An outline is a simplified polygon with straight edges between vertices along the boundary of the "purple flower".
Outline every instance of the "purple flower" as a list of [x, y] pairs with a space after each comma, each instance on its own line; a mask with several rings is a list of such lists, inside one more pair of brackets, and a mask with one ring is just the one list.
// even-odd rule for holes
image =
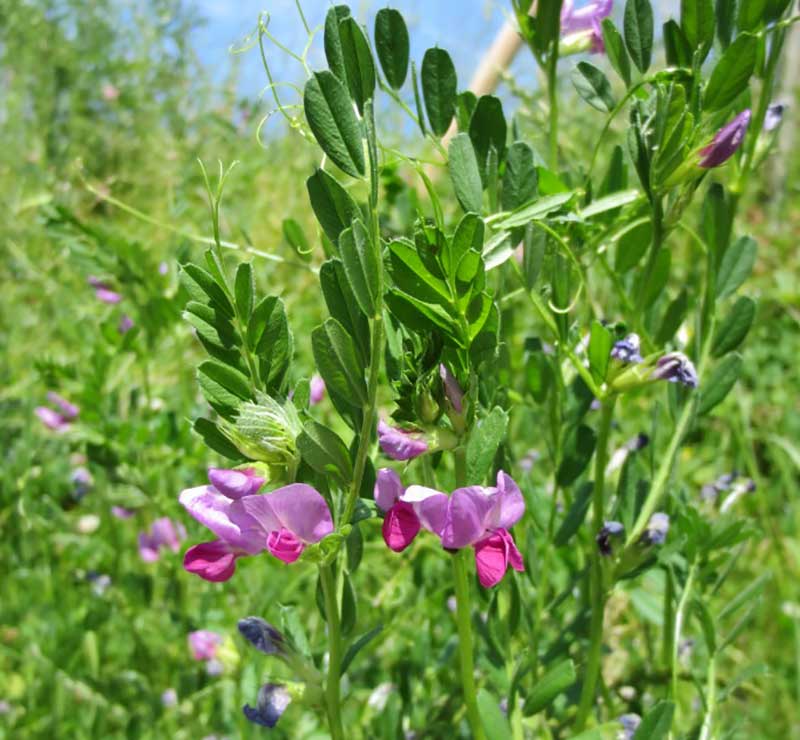
[[388, 468], [382, 468], [377, 473], [374, 491], [374, 497], [378, 506], [385, 514], [382, 530], [384, 540], [388, 547], [396, 552], [401, 552], [409, 546], [418, 533], [421, 527], [420, 521], [412, 505], [399, 499], [405, 491], [398, 474]]
[[174, 688], [169, 688], [162, 692], [161, 697], [161, 701], [163, 706], [169, 708], [176, 706], [178, 701], [177, 693]]
[[612, 539], [621, 537], [624, 532], [624, 527], [620, 522], [612, 521], [606, 521], [596, 536], [596, 540], [600, 553], [605, 556], [610, 556], [613, 552]]
[[683, 353], [677, 352], [673, 352], [665, 355], [658, 359], [655, 369], [651, 372], [651, 378], [655, 380], [665, 380], [675, 383], [680, 383], [690, 388], [696, 388], [698, 384], [698, 378], [696, 370], [692, 362]]
[[322, 401], [324, 397], [326, 389], [325, 383], [321, 376], [315, 373], [310, 380], [310, 404], [315, 405]]
[[641, 539], [645, 544], [656, 545], [660, 545], [664, 543], [670, 526], [670, 518], [666, 513], [658, 512], [652, 515], [644, 532]]
[[134, 326], [133, 320], [128, 316], [123, 314], [120, 319], [118, 326], [118, 330], [120, 334], [124, 334], [131, 330]]
[[128, 519], [134, 516], [135, 512], [120, 506], [115, 505], [111, 507], [111, 511], [112, 515], [119, 519], [123, 520]]
[[622, 733], [620, 737], [624, 740], [631, 740], [635, 734], [641, 723], [641, 717], [637, 714], [631, 713], [620, 716], [618, 720], [622, 727]]
[[95, 295], [98, 300], [110, 304], [118, 304], [122, 299], [122, 295], [114, 291], [102, 280], [95, 276], [88, 276], [87, 281], [95, 290]]
[[439, 364], [439, 371], [440, 377], [443, 384], [445, 395], [448, 400], [451, 404], [456, 413], [461, 414], [463, 409], [463, 392], [455, 378], [444, 364]]
[[167, 548], [175, 552], [179, 551], [181, 542], [186, 536], [185, 530], [181, 524], [174, 524], [168, 517], [162, 517], [153, 522], [150, 532], [141, 532], [138, 539], [140, 557], [146, 562], [155, 562], [160, 558], [160, 548]]
[[522, 558], [508, 529], [520, 519], [525, 509], [524, 499], [516, 483], [501, 470], [497, 476], [497, 487], [473, 486], [457, 489], [449, 496], [439, 491], [421, 486], [411, 486], [401, 495], [400, 500], [411, 504], [422, 526], [440, 537], [442, 546], [447, 549], [458, 549], [471, 546], [475, 549], [476, 567], [481, 585], [487, 588], [496, 585], [503, 577], [509, 564], [518, 571], [524, 570]]
[[70, 423], [62, 415], [48, 407], [39, 406], [34, 409], [34, 412], [46, 427], [53, 431], [60, 432], [64, 432], [70, 427]]
[[[213, 484], [185, 490], [180, 494], [180, 501], [192, 516], [212, 531], [219, 539], [190, 547], [184, 558], [184, 568], [212, 582], [227, 581], [234, 573], [236, 560], [240, 557], [259, 553], [266, 549], [274, 556], [290, 564], [298, 559], [307, 545], [317, 542], [334, 530], [330, 511], [323, 497], [313, 488], [304, 484], [292, 484], [264, 494], [254, 494], [264, 482], [251, 471], [229, 471], [212, 469], [209, 476]], [[231, 473], [237, 473], [248, 480], [243, 482]]]
[[746, 133], [751, 117], [751, 109], [745, 109], [728, 124], [719, 130], [710, 144], [700, 150], [701, 158], [698, 165], [703, 168], [710, 168], [719, 166], [728, 160], [740, 146]]
[[199, 661], [207, 661], [215, 658], [217, 654], [217, 650], [223, 639], [221, 635], [215, 632], [208, 630], [199, 630], [188, 633], [188, 643], [193, 659]]
[[80, 409], [77, 405], [73, 404], [58, 394], [52, 391], [47, 393], [47, 398], [50, 403], [58, 407], [62, 416], [67, 420], [74, 420], [79, 414]]
[[163, 276], [167, 275], [169, 267], [168, 268], [168, 263], [165, 261], [159, 262], [158, 273]]
[[562, 5], [560, 19], [562, 36], [579, 31], [590, 30], [611, 13], [613, 6], [613, 0], [592, 0], [578, 8], [575, 8], [573, 0], [564, 0]]
[[787, 106], [783, 103], [773, 103], [768, 106], [765, 116], [763, 126], [764, 131], [768, 132], [772, 132], [780, 126], [783, 116]]
[[428, 451], [428, 443], [418, 434], [395, 427], [391, 427], [381, 420], [378, 424], [378, 441], [383, 452], [389, 457], [398, 461], [406, 461], [417, 457]]
[[73, 494], [77, 499], [81, 499], [91, 490], [93, 483], [93, 479], [89, 470], [81, 466], [73, 469], [71, 476], [71, 481], [73, 485]]
[[237, 627], [239, 631], [244, 638], [259, 651], [268, 655], [286, 656], [285, 638], [276, 628], [259, 617], [252, 616], [239, 620]]
[[247, 705], [243, 707], [244, 714], [249, 721], [262, 726], [270, 728], [274, 727], [291, 701], [291, 695], [284, 685], [268, 683], [259, 688], [256, 708]]
[[643, 359], [640, 354], [640, 339], [637, 334], [632, 333], [615, 343], [610, 353], [611, 357], [619, 361], [627, 364], [632, 363], [641, 363]]

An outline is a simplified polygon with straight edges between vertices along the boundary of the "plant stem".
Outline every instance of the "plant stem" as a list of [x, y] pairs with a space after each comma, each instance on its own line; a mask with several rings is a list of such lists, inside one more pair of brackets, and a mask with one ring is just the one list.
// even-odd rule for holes
[[557, 172], [558, 166], [558, 117], [559, 117], [558, 106], [557, 73], [558, 55], [558, 39], [552, 45], [551, 51], [547, 63], [547, 81], [549, 105], [549, 164], [550, 168], [553, 172]]
[[712, 654], [709, 658], [709, 662], [707, 678], [706, 699], [706, 710], [701, 731], [698, 740], [710, 740], [714, 737], [713, 732], [714, 714], [716, 706], [716, 655]]
[[468, 548], [463, 548], [452, 555], [454, 581], [457, 605], [456, 617], [459, 641], [459, 654], [463, 696], [469, 722], [474, 740], [484, 740], [485, 736], [478, 709], [474, 676], [473, 645], [471, 619], [470, 588], [468, 572], [470, 552]]
[[593, 523], [590, 544], [591, 559], [590, 582], [591, 615], [589, 651], [574, 732], [581, 733], [594, 703], [596, 687], [601, 665], [604, 612], [606, 597], [606, 589], [603, 579], [602, 555], [596, 546], [595, 537], [603, 526], [605, 503], [605, 474], [608, 458], [608, 445], [616, 397], [611, 396], [602, 405], [600, 426], [595, 456], [594, 485], [592, 500]]
[[673, 726], [675, 726], [679, 710], [679, 705], [677, 699], [679, 670], [678, 657], [682, 628], [686, 616], [686, 612], [691, 594], [696, 570], [696, 563], [693, 562], [689, 570], [688, 576], [682, 592], [676, 612], [672, 642], [671, 667], [670, 698], [675, 704], [675, 714], [673, 718]]
[[336, 579], [331, 565], [327, 564], [320, 567], [320, 577], [323, 591], [329, 643], [329, 660], [325, 691], [325, 697], [327, 713], [332, 740], [344, 740], [345, 736], [343, 728], [340, 710], [340, 678], [342, 654], [339, 608], [337, 596]]

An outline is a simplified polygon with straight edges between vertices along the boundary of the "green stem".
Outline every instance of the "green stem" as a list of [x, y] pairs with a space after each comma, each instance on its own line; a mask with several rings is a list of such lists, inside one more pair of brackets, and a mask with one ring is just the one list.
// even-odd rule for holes
[[714, 737], [713, 732], [714, 715], [716, 707], [716, 655], [712, 654], [709, 658], [709, 662], [707, 678], [706, 699], [706, 709], [702, 727], [698, 740], [710, 740]]
[[453, 555], [452, 562], [457, 605], [456, 612], [456, 617], [459, 642], [459, 653], [463, 695], [469, 722], [474, 740], [486, 740], [478, 709], [474, 676], [473, 643], [471, 620], [470, 589], [468, 571], [471, 552], [469, 548], [462, 548]]
[[666, 671], [672, 664], [674, 650], [675, 628], [675, 620], [676, 618], [674, 606], [675, 586], [675, 579], [671, 569], [667, 568], [665, 574], [665, 584], [663, 606], [663, 632], [662, 655], [661, 660]]
[[340, 680], [342, 653], [339, 607], [337, 596], [336, 580], [331, 565], [320, 566], [320, 577], [323, 591], [329, 643], [329, 660], [325, 691], [325, 697], [327, 713], [332, 740], [344, 740], [345, 736], [341, 717]]
[[688, 576], [681, 595], [675, 616], [674, 630], [672, 640], [671, 669], [670, 698], [675, 704], [675, 714], [673, 718], [673, 726], [675, 725], [679, 711], [678, 696], [679, 661], [678, 655], [683, 624], [685, 619], [696, 571], [696, 563], [693, 562], [689, 570]]
[[603, 526], [605, 503], [605, 472], [608, 460], [608, 445], [616, 397], [612, 396], [603, 403], [595, 457], [594, 484], [592, 499], [592, 510], [593, 518], [592, 529], [593, 535], [590, 541], [591, 554], [590, 587], [591, 609], [590, 640], [589, 651], [574, 732], [580, 733], [584, 727], [595, 700], [596, 687], [601, 665], [604, 613], [606, 598], [606, 588], [603, 577], [602, 555], [596, 545], [595, 536]]
[[549, 162], [550, 168], [553, 172], [557, 172], [558, 166], [558, 120], [559, 116], [558, 105], [557, 75], [558, 53], [558, 41], [553, 43], [547, 66], [547, 81], [549, 104]]

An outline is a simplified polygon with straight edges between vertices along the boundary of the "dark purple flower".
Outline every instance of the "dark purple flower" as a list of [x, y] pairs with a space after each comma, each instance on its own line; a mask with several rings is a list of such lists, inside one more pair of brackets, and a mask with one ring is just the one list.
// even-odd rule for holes
[[428, 445], [424, 438], [419, 434], [395, 427], [391, 427], [381, 420], [378, 424], [378, 441], [383, 452], [389, 457], [395, 460], [402, 461], [413, 459], [428, 451]]
[[780, 103], [773, 103], [768, 106], [765, 116], [763, 126], [764, 131], [768, 132], [772, 132], [780, 126], [786, 108], [786, 104]]
[[277, 629], [260, 617], [252, 616], [239, 620], [237, 627], [239, 631], [244, 638], [259, 651], [265, 654], [282, 656], [286, 654], [285, 638]]
[[698, 165], [703, 168], [710, 168], [720, 166], [730, 158], [741, 145], [747, 130], [751, 117], [751, 109], [745, 109], [729, 123], [718, 131], [710, 144], [700, 150], [701, 158]]
[[91, 490], [93, 483], [93, 479], [89, 470], [82, 466], [74, 469], [71, 475], [71, 481], [73, 485], [73, 494], [77, 499], [81, 499]]
[[618, 720], [622, 727], [621, 740], [632, 740], [633, 737], [642, 721], [640, 716], [633, 713], [621, 715]]
[[455, 378], [444, 364], [439, 364], [439, 374], [444, 387], [445, 395], [452, 406], [456, 413], [461, 414], [463, 409], [463, 392]]
[[613, 552], [613, 547], [612, 540], [621, 537], [624, 532], [624, 527], [620, 522], [614, 521], [606, 521], [596, 536], [596, 540], [600, 553], [605, 556], [610, 556]]
[[291, 701], [291, 695], [284, 685], [268, 683], [259, 688], [257, 703], [255, 708], [245, 704], [243, 711], [247, 719], [256, 724], [270, 728], [274, 727]]
[[641, 363], [643, 359], [640, 354], [640, 338], [636, 333], [630, 333], [623, 339], [616, 342], [613, 347], [610, 354], [611, 357], [623, 363]]
[[655, 369], [651, 372], [651, 378], [655, 380], [665, 380], [675, 383], [680, 383], [690, 388], [696, 388], [698, 384], [698, 378], [696, 370], [692, 362], [683, 353], [677, 352], [673, 352], [665, 355], [658, 359]]

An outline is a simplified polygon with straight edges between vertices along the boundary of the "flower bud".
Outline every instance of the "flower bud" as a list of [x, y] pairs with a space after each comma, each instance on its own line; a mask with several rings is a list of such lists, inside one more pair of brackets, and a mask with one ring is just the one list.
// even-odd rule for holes
[[752, 115], [750, 109], [745, 109], [728, 124], [719, 130], [713, 138], [712, 142], [699, 151], [700, 156], [699, 167], [704, 168], [712, 168], [722, 165], [736, 152], [743, 142]]

